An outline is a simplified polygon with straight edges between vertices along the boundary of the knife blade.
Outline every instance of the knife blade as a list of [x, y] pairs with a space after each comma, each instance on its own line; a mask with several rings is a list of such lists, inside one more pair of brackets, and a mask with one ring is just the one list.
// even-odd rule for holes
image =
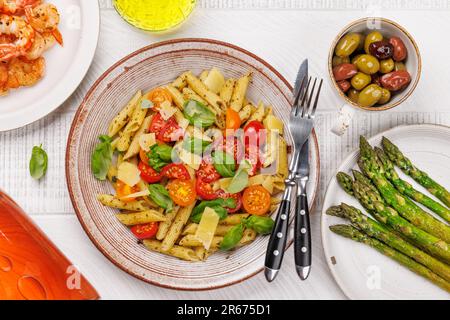
[[302, 82], [303, 80], [308, 78], [309, 67], [308, 64], [308, 59], [305, 59], [300, 66], [299, 71], [298, 71], [294, 87], [294, 97], [297, 97], [299, 92], [302, 89], [302, 95], [306, 89], [306, 86], [303, 86], [303, 90], [302, 87]]

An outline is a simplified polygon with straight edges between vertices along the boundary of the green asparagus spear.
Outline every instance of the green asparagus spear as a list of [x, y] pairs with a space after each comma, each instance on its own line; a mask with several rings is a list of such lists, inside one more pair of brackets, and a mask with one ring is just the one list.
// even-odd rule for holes
[[439, 276], [424, 266], [405, 255], [393, 249], [379, 241], [362, 233], [352, 226], [346, 225], [335, 225], [330, 227], [331, 231], [339, 235], [370, 246], [385, 255], [398, 262], [417, 274], [424, 277], [448, 292], [450, 292], [450, 283]]
[[383, 150], [375, 146], [375, 151], [378, 157], [384, 168], [386, 177], [395, 187], [399, 192], [422, 204], [440, 216], [449, 223], [450, 221], [450, 210], [444, 206], [417, 190], [413, 188], [413, 186], [400, 178], [395, 170], [394, 165], [383, 151]]
[[450, 227], [427, 213], [423, 210], [411, 200], [403, 195], [395, 189], [392, 185], [384, 176], [384, 169], [372, 148], [365, 138], [361, 136], [360, 143], [360, 156], [358, 163], [362, 171], [370, 178], [385, 200], [387, 204], [393, 207], [402, 216], [416, 226], [429, 233], [449, 243], [450, 243]]
[[[386, 205], [385, 201], [378, 193], [373, 191], [373, 187], [370, 182], [367, 184], [360, 179], [352, 184], [341, 184], [347, 192], [349, 187], [354, 195], [368, 212], [380, 222], [386, 225], [413, 242], [430, 254], [437, 258], [438, 258], [447, 263], [450, 263], [450, 249], [448, 244], [444, 241], [418, 228], [402, 217], [392, 208]], [[342, 173], [337, 177], [339, 182], [346, 174]], [[352, 178], [347, 175], [346, 179], [347, 181]]]
[[404, 172], [410, 176], [416, 181], [424, 187], [432, 194], [442, 201], [446, 206], [450, 208], [450, 192], [445, 188], [429, 177], [428, 174], [420, 170], [412, 164], [412, 162], [406, 157], [403, 154], [396, 145], [393, 144], [390, 140], [383, 136], [382, 145], [384, 150], [392, 162], [394, 162]]
[[339, 206], [329, 208], [326, 213], [330, 215], [349, 219], [355, 227], [362, 231], [369, 236], [377, 239], [383, 242], [389, 246], [399, 251], [427, 267], [447, 281], [450, 281], [450, 266], [447, 265], [422, 251], [404, 240], [385, 226], [363, 214], [360, 210], [356, 208], [343, 203]]
[[378, 195], [380, 195], [379, 191], [378, 190], [372, 183], [370, 179], [368, 178], [362, 173], [356, 170], [352, 170], [352, 173], [355, 180], [364, 184], [367, 186], [374, 192]]

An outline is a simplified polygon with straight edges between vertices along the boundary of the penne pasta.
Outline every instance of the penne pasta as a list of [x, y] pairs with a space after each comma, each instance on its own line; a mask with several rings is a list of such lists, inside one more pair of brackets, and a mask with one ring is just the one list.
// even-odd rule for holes
[[208, 70], [204, 70], [200, 73], [199, 77], [200, 81], [202, 81], [204, 83], [208, 76], [209, 72]]
[[243, 102], [245, 98], [248, 87], [250, 82], [251, 74], [247, 74], [236, 81], [230, 104], [230, 107], [237, 112], [241, 110], [243, 106]]
[[112, 195], [106, 194], [100, 194], [96, 197], [99, 201], [99, 202], [106, 206], [113, 208], [124, 210], [135, 211], [145, 211], [149, 209], [145, 204], [145, 202], [143, 201], [125, 202], [118, 199]]
[[[198, 247], [203, 246], [203, 243], [193, 235], [189, 234], [185, 236], [179, 241], [179, 245], [185, 247]], [[221, 236], [214, 236], [210, 246], [210, 248], [219, 248], [221, 241], [222, 243], [223, 237]]]
[[178, 90], [180, 91], [185, 87], [187, 86], [187, 83], [185, 79], [185, 74], [188, 72], [186, 72], [182, 74], [172, 82], [171, 86], [172, 86]]
[[[214, 235], [217, 236], [223, 236], [234, 226], [230, 225], [221, 225], [219, 224], [216, 229]], [[191, 234], [192, 236], [197, 230], [198, 224], [194, 223], [189, 223], [184, 229], [182, 233], [183, 236]]]
[[[182, 93], [185, 100], [194, 100], [199, 102], [205, 105], [206, 107], [208, 104], [209, 103], [195, 92], [195, 91], [188, 87], [187, 87], [183, 89]], [[215, 112], [213, 113], [215, 114], [217, 113], [215, 109], [211, 107], [211, 111]]]
[[142, 135], [145, 134], [150, 125], [153, 115], [149, 116], [147, 116], [142, 123], [140, 128], [139, 129], [136, 133], [128, 149], [123, 158], [123, 160], [127, 160], [135, 156], [139, 153], [140, 147], [139, 140]]
[[140, 106], [136, 107], [130, 120], [124, 129], [122, 134], [117, 144], [117, 150], [121, 152], [126, 152], [128, 149], [136, 132], [138, 131], [142, 124], [145, 118], [147, 113], [147, 109], [142, 109]]
[[278, 153], [277, 169], [277, 173], [280, 174], [284, 181], [287, 178], [288, 174], [288, 163], [287, 146], [286, 142], [283, 138], [279, 136]]
[[116, 216], [123, 225], [130, 226], [147, 223], [154, 222], [165, 221], [166, 217], [158, 211], [150, 209], [150, 210], [143, 211], [131, 213], [122, 213], [116, 214]]
[[224, 219], [219, 222], [219, 225], [231, 225], [231, 226], [239, 224], [241, 221], [241, 220], [246, 218], [250, 215], [248, 214], [231, 214], [233, 215], [228, 215], [228, 217]]
[[254, 241], [257, 235], [257, 234], [254, 230], [246, 228], [243, 233], [243, 236], [240, 241], [238, 245], [238, 247], [240, 247], [248, 244]]
[[171, 85], [167, 85], [169, 86], [166, 86], [167, 91], [169, 92], [173, 100], [173, 101], [178, 108], [178, 109], [183, 110], [185, 101], [183, 94], [175, 87]]
[[179, 210], [179, 207], [176, 207], [171, 211], [165, 214], [166, 220], [160, 223], [159, 226], [156, 236], [156, 239], [161, 240], [163, 240], [166, 236], [168, 232], [170, 227], [174, 220]]
[[242, 122], [245, 122], [251, 117], [252, 113], [252, 105], [250, 104], [248, 104], [239, 111], [239, 116]]
[[209, 105], [213, 107], [217, 114], [226, 113], [226, 105], [220, 97], [216, 94], [211, 91], [197, 78], [190, 72], [185, 75], [186, 80], [188, 84], [202, 99], [207, 101]]
[[143, 244], [149, 249], [154, 251], [168, 255], [184, 260], [193, 262], [200, 261], [199, 257], [197, 255], [193, 249], [179, 246], [175, 245], [168, 250], [162, 250], [162, 243], [157, 240], [149, 239], [147, 240], [143, 240]]
[[183, 207], [178, 211], [176, 216], [167, 233], [167, 234], [162, 243], [161, 249], [164, 251], [170, 250], [174, 245], [181, 233], [188, 220], [195, 205], [194, 203], [186, 207]]
[[227, 80], [226, 81], [224, 85], [221, 89], [219, 93], [220, 98], [223, 100], [226, 105], [228, 105], [230, 104], [234, 89], [236, 81], [235, 79], [231, 79], [231, 78]]
[[265, 114], [265, 108], [263, 103], [261, 102], [260, 101], [255, 111], [254, 112], [247, 121], [247, 123], [251, 122], [252, 121], [257, 121], [262, 122]]
[[108, 129], [108, 135], [111, 137], [115, 136], [127, 123], [128, 121], [132, 116], [136, 107], [142, 96], [142, 91], [138, 91], [128, 103], [111, 122]]

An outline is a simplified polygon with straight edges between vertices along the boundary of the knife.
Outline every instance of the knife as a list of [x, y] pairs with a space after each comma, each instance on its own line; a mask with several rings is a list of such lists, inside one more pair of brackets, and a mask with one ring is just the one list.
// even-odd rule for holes
[[[294, 185], [289, 185], [286, 189], [277, 215], [276, 224], [269, 241], [265, 262], [265, 276], [268, 282], [272, 282], [277, 276], [282, 264], [287, 237], [282, 235], [286, 235], [288, 231], [290, 209], [291, 193]], [[303, 61], [300, 67], [296, 78], [294, 90], [294, 97], [298, 97], [301, 90], [306, 90], [306, 86], [302, 86], [302, 82], [308, 77], [308, 61], [307, 59]], [[292, 160], [290, 168], [295, 168], [293, 173], [296, 177], [296, 173], [295, 169], [298, 167], [297, 162], [299, 158], [294, 155]], [[294, 101], [292, 105], [296, 105], [298, 101]]]

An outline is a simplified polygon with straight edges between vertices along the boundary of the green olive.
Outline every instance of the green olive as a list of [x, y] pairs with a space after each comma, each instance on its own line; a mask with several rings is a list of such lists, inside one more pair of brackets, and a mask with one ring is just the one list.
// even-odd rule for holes
[[358, 72], [351, 80], [351, 84], [353, 87], [354, 88], [359, 91], [366, 87], [366, 86], [370, 84], [372, 79], [371, 76], [361, 72]]
[[357, 51], [361, 51], [364, 50], [365, 38], [365, 36], [363, 34], [359, 33], [357, 34], [360, 36], [360, 40], [359, 45], [357, 49]]
[[336, 46], [335, 50], [335, 54], [339, 57], [348, 57], [358, 48], [361, 41], [361, 35], [356, 33], [351, 33], [347, 34], [341, 38]]
[[395, 64], [395, 63], [392, 58], [391, 58], [384, 60], [380, 61], [380, 72], [384, 74], [389, 73], [394, 70]]
[[391, 92], [388, 90], [384, 88], [382, 90], [382, 95], [379, 101], [377, 102], [380, 104], [385, 104], [390, 101], [391, 97]]
[[382, 96], [382, 88], [379, 86], [375, 84], [371, 84], [362, 90], [359, 95], [358, 100], [358, 104], [363, 107], [371, 107], [378, 103]]
[[394, 71], [405, 71], [406, 69], [406, 67], [404, 63], [402, 62], [395, 62]]
[[351, 59], [351, 63], [355, 65], [356, 65], [357, 62], [362, 55], [363, 54], [358, 54], [356, 55]]
[[374, 42], [382, 41], [383, 39], [383, 37], [381, 33], [377, 31], [373, 31], [366, 36], [364, 43], [364, 49], [367, 54], [369, 54], [370, 53], [369, 48], [370, 44]]
[[377, 73], [380, 69], [380, 64], [378, 60], [374, 56], [366, 54], [362, 54], [355, 62], [356, 66], [358, 70], [369, 75]]
[[332, 66], [334, 67], [344, 63], [350, 63], [350, 61], [349, 57], [342, 57], [334, 56], [332, 60]]
[[358, 100], [360, 92], [357, 90], [353, 88], [351, 88], [348, 92], [347, 94], [350, 100], [355, 103], [358, 103]]

